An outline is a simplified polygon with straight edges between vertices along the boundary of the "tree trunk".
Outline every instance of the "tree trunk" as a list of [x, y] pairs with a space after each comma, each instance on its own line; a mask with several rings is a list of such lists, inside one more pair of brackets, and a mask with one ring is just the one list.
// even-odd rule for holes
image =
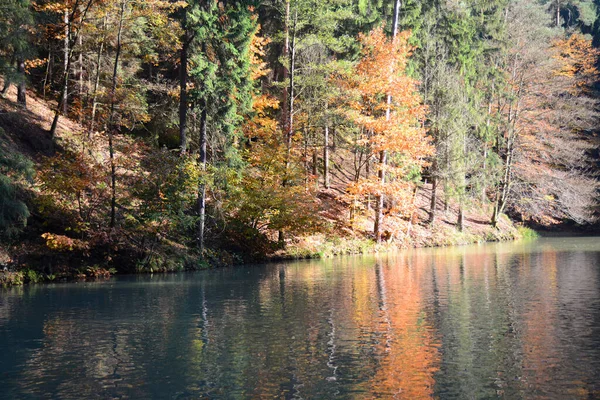
[[[374, 233], [377, 244], [381, 243], [381, 228], [383, 216], [384, 196], [381, 192], [376, 199]], [[400, 4], [400, 0], [394, 0], [394, 11], [392, 29], [392, 39], [395, 40], [398, 32]], [[380, 152], [380, 168], [378, 174], [382, 190], [384, 186], [386, 173], [385, 170], [387, 162], [387, 155], [385, 150]], [[389, 121], [391, 117], [391, 109], [392, 99], [391, 95], [387, 95], [387, 102], [386, 119]]]
[[[70, 42], [66, 41], [65, 46], [70, 49], [66, 55], [66, 64], [63, 73], [63, 86], [61, 95], [59, 101], [53, 120], [50, 130], [50, 134], [53, 141], [54, 140], [59, 119], [62, 111], [66, 108], [66, 104], [68, 84], [68, 73], [70, 69], [74, 46], [70, 46]], [[88, 0], [85, 7], [81, 17], [81, 22], [83, 23], [89, 9], [95, 0]], [[65, 19], [68, 23], [69, 19], [68, 11], [65, 15]], [[76, 34], [74, 39], [77, 39], [77, 34]]]
[[[98, 50], [96, 62], [96, 68], [95, 79], [92, 98], [92, 108], [91, 115], [90, 128], [88, 136], [89, 138], [93, 134], [95, 125], [95, 118], [97, 110], [97, 95], [99, 86], [102, 57], [104, 46], [104, 39], [103, 39]], [[103, 24], [104, 30], [106, 27], [106, 20], [107, 19], [103, 18]]]
[[297, 18], [296, 14], [294, 21], [294, 26], [292, 34], [291, 46], [289, 52], [289, 73], [288, 102], [286, 128], [286, 166], [285, 170], [287, 176], [291, 160], [291, 151], [293, 136], [294, 107], [295, 63], [295, 56], [296, 50], [295, 46], [296, 38], [296, 34], [295, 27]]
[[335, 125], [334, 125], [331, 130], [331, 136], [330, 141], [331, 151], [335, 153], [337, 150], [337, 140], [336, 129]]
[[323, 171], [324, 187], [328, 190], [330, 187], [329, 162], [329, 127], [326, 121], [324, 132], [324, 140], [323, 157], [323, 161], [324, 173]]
[[[11, 85], [10, 74], [6, 74], [4, 82], [4, 86], [1, 93], [2, 97], [6, 97], [6, 95], [7, 95]], [[15, 63], [16, 59], [15, 55], [13, 52], [9, 65], [9, 69], [12, 68]]]
[[431, 226], [435, 225], [436, 218], [437, 202], [437, 192], [438, 180], [436, 176], [432, 174], [432, 191], [430, 205], [430, 220], [429, 222]]
[[[283, 60], [289, 60], [290, 40], [290, 0], [286, 0], [285, 22], [284, 27], [284, 43], [282, 51], [282, 56]], [[283, 86], [281, 103], [282, 107], [281, 119], [281, 123], [284, 133], [287, 133], [288, 115], [288, 95], [289, 97], [288, 86]], [[281, 79], [284, 83], [288, 78], [289, 70], [284, 61], [281, 66]]]
[[459, 231], [462, 232], [464, 228], [464, 218], [463, 205], [462, 198], [459, 205], [459, 207], [457, 219], [457, 226]]
[[318, 155], [316, 146], [313, 150], [312, 159], [312, 173], [316, 180], [318, 186]]
[[52, 51], [50, 50], [49, 49], [48, 59], [44, 78], [43, 83], [42, 93], [44, 102], [46, 99], [46, 89], [48, 84], [48, 80], [51, 74], [52, 55]]
[[63, 73], [66, 78], [63, 83], [62, 100], [61, 99], [62, 111], [65, 114], [67, 114], [68, 108], [68, 77], [70, 66], [70, 53], [69, 49], [70, 37], [70, 30], [69, 13], [68, 9], [65, 9], [64, 13], [65, 35], [63, 48], [64, 58], [64, 66]]
[[82, 36], [81, 33], [78, 37], [78, 43], [80, 51], [79, 53], [78, 64], [79, 68], [78, 75], [78, 80], [79, 108], [80, 106], [79, 113], [79, 123], [82, 124], [83, 122], [84, 109], [83, 96], [84, 88], [83, 77], [84, 73], [83, 62], [83, 57]]
[[17, 61], [20, 78], [18, 86], [17, 99], [18, 104], [26, 108], [26, 86], [25, 65], [24, 60], [20, 57]]
[[[381, 230], [383, 217], [384, 197], [383, 193], [376, 196], [375, 205], [375, 215], [374, 232], [377, 243], [381, 243]], [[379, 179], [382, 190], [385, 183], [385, 178], [386, 176], [384, 168], [387, 162], [387, 151], [381, 151], [379, 157], [380, 168], [378, 174]]]
[[494, 205], [493, 212], [491, 220], [491, 225], [495, 228], [497, 228], [498, 224], [499, 212], [499, 197], [497, 193], [494, 203]]
[[[284, 51], [284, 55], [289, 55], [289, 81], [288, 90], [284, 89], [284, 99], [287, 98], [287, 110], [284, 110], [284, 117], [286, 117], [284, 125], [286, 145], [286, 154], [285, 175], [281, 184], [285, 187], [288, 183], [288, 174], [291, 161], [291, 152], [293, 136], [294, 89], [295, 67], [295, 43], [296, 37], [295, 26], [297, 18], [297, 11], [294, 21], [294, 28], [292, 34], [291, 45], [289, 41], [289, 26], [290, 0], [286, 1], [286, 45]], [[281, 246], [285, 246], [285, 236], [283, 230], [280, 230], [278, 234], [278, 240]], [[285, 69], [284, 71], [284, 77], [287, 76]]]
[[492, 226], [497, 227], [499, 216], [503, 211], [506, 205], [510, 191], [512, 170], [513, 154], [514, 156], [513, 138], [509, 136], [507, 147], [507, 156], [504, 168], [502, 181], [496, 195], [493, 213], [491, 221]]
[[10, 78], [7, 76], [6, 75], [4, 85], [1, 93], [2, 97], [6, 97], [7, 94], [10, 88], [11, 84]]
[[[370, 148], [365, 151], [367, 152], [366, 156], [365, 165], [365, 178], [368, 180], [371, 174], [371, 159]], [[372, 198], [371, 193], [367, 193], [367, 209], [368, 211], [372, 211]], [[358, 182], [359, 178], [358, 179], [357, 177], [356, 182]]]
[[118, 70], [118, 66], [121, 50], [121, 44], [125, 5], [124, 0], [120, 5], [120, 10], [119, 25], [117, 35], [117, 41], [112, 80], [110, 102], [110, 113], [108, 127], [109, 151], [111, 174], [111, 200], [110, 227], [111, 231], [115, 228], [116, 222], [116, 167], [114, 157], [114, 153], [113, 132], [115, 128], [114, 123], [116, 99], [116, 93]]
[[181, 153], [184, 154], [187, 150], [187, 134], [186, 130], [187, 126], [187, 113], [188, 109], [187, 88], [187, 79], [188, 75], [187, 71], [188, 59], [188, 53], [189, 39], [187, 29], [187, 11], [184, 7], [183, 11], [182, 26], [183, 31], [182, 46], [180, 56], [180, 68], [179, 72], [180, 88], [179, 120], [180, 146]]
[[487, 164], [488, 150], [487, 145], [488, 144], [484, 143], [483, 165], [482, 167], [484, 176], [483, 174], [481, 193], [481, 202], [486, 204], [487, 200], [487, 187], [486, 176]]
[[[204, 253], [205, 237], [206, 205], [206, 185], [203, 181], [199, 186], [198, 195], [198, 214], [199, 218], [198, 225], [198, 243], [201, 253]], [[199, 149], [199, 159], [202, 171], [206, 171], [207, 161], [207, 103], [205, 99], [201, 103], [202, 109], [201, 113], [200, 126]]]
[[415, 206], [417, 200], [419, 188], [418, 184], [417, 186], [416, 184], [413, 193], [412, 201], [411, 206], [411, 213], [409, 218], [408, 227], [406, 233], [406, 238], [410, 238], [412, 228], [415, 218], [416, 207]]

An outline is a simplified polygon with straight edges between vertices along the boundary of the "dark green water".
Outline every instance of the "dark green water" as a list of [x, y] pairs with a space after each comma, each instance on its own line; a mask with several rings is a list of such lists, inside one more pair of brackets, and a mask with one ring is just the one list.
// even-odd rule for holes
[[125, 277], [97, 283], [41, 285], [0, 290], [0, 399], [77, 398], [195, 399], [200, 398], [460, 398], [551, 398], [580, 399], [600, 398], [600, 238], [554, 238], [533, 242], [432, 250], [416, 250], [383, 257], [364, 257], [268, 265], [185, 274]]

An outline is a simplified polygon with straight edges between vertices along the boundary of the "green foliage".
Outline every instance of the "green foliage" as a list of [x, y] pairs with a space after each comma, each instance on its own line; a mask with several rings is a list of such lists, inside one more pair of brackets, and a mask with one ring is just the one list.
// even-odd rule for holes
[[530, 228], [523, 226], [518, 226], [517, 229], [519, 237], [524, 240], [533, 240], [539, 238], [539, 234], [534, 230]]
[[14, 272], [0, 271], [0, 286], [17, 286], [25, 284], [25, 279], [24, 275], [25, 275], [22, 271]]
[[194, 156], [183, 156], [165, 149], [148, 149], [140, 166], [143, 172], [130, 181], [130, 198], [125, 201], [131, 206], [125, 218], [127, 227], [136, 231], [144, 231], [149, 234], [159, 235], [163, 237], [181, 240], [179, 234], [183, 236], [194, 226], [195, 218], [186, 212], [196, 199], [198, 183], [202, 180], [206, 181], [208, 176], [202, 172]]
[[[34, 174], [33, 163], [23, 156], [8, 149], [5, 144], [0, 144], [0, 238], [10, 238], [21, 232], [26, 225], [30, 212], [22, 197], [21, 189], [27, 184], [31, 182]], [[0, 140], [4, 137], [4, 133], [0, 127]]]
[[206, 109], [211, 122], [211, 130], [214, 135], [223, 138], [214, 142], [224, 142], [224, 146], [214, 150], [233, 155], [229, 152], [235, 140], [235, 133], [239, 134], [239, 127], [245, 113], [250, 110], [254, 83], [251, 78], [249, 51], [251, 40], [256, 29], [257, 21], [251, 10], [251, 2], [236, 1], [225, 4], [214, 2], [196, 2], [191, 2], [187, 10], [187, 28], [191, 33], [193, 40], [191, 44], [189, 78], [195, 84], [189, 94], [199, 112]]
[[0, 75], [13, 82], [20, 82], [26, 78], [18, 73], [13, 64], [19, 59], [24, 60], [32, 55], [33, 49], [30, 36], [30, 29], [33, 22], [33, 17], [30, 9], [31, 5], [29, 0], [9, 0], [4, 2], [0, 6], [0, 32], [3, 32], [0, 36]]
[[26, 282], [31, 283], [38, 283], [42, 281], [43, 280], [43, 276], [41, 274], [34, 270], [29, 269], [24, 271], [25, 279]]

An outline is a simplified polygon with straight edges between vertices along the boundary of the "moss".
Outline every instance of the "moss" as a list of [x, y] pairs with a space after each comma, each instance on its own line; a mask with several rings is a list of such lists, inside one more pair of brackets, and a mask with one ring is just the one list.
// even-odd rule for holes
[[520, 227], [517, 227], [517, 231], [520, 238], [524, 240], [533, 240], [539, 238], [539, 234], [534, 230], [530, 228], [522, 226], [518, 226]]

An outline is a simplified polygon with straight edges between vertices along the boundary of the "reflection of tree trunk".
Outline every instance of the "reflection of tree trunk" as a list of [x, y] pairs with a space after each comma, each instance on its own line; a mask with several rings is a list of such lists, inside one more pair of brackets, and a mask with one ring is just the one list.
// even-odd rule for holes
[[[206, 299], [206, 289], [205, 284], [206, 283], [202, 282], [202, 296], [201, 300], [202, 304], [202, 335], [201, 333], [202, 340], [205, 345], [209, 343], [209, 334], [208, 329], [210, 325], [208, 318], [208, 307]], [[206, 350], [206, 346], [203, 346], [202, 349], [204, 351]]]
[[386, 342], [385, 347], [387, 352], [391, 348], [392, 328], [388, 309], [386, 288], [385, 277], [383, 267], [381, 261], [378, 260], [376, 266], [375, 270], [377, 283], [377, 290], [379, 310], [380, 310], [383, 317], [383, 321], [386, 326], [386, 330], [385, 334], [386, 338]]
[[[205, 238], [206, 207], [206, 185], [203, 181], [199, 186], [198, 195], [198, 213], [199, 217], [198, 228], [198, 244], [202, 254], [204, 250]], [[200, 123], [200, 149], [199, 160], [201, 165], [202, 171], [206, 171], [207, 161], [207, 104], [205, 99], [201, 103], [202, 109]]]
[[331, 306], [328, 321], [330, 327], [329, 340], [327, 344], [328, 350], [328, 358], [327, 365], [331, 370], [331, 376], [326, 379], [329, 381], [335, 381], [337, 378], [337, 372], [338, 366], [335, 365], [336, 351], [336, 346], [335, 342], [336, 340], [336, 331], [334, 315], [334, 310], [333, 306]]

